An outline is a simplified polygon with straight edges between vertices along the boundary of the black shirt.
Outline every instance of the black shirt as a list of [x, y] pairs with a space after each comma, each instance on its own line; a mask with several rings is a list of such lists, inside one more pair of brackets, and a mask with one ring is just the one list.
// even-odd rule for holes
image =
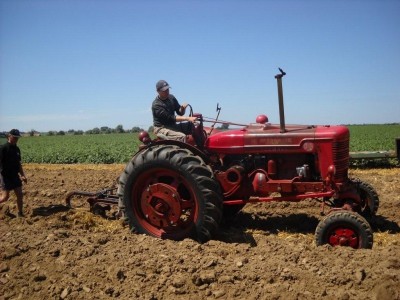
[[6, 143], [0, 147], [0, 171], [3, 176], [13, 176], [18, 175], [20, 169], [21, 163], [21, 154], [20, 150], [18, 146], [8, 142]]
[[171, 94], [169, 94], [167, 99], [163, 100], [158, 96], [155, 99], [152, 104], [153, 121], [153, 125], [157, 127], [176, 125], [175, 112], [179, 115], [183, 115], [179, 111], [180, 105], [175, 97]]

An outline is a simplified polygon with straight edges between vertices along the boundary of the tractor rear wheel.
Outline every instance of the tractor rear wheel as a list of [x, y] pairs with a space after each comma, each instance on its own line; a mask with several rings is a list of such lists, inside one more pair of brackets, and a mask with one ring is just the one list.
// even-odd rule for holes
[[165, 239], [181, 240], [185, 238], [192, 238], [200, 242], [204, 242], [210, 239], [218, 227], [222, 216], [222, 193], [210, 167], [206, 165], [200, 157], [194, 155], [191, 151], [172, 145], [161, 145], [145, 149], [134, 156], [119, 179], [120, 184], [118, 193], [125, 205], [125, 212], [130, 224], [131, 228], [138, 232]]
[[373, 237], [372, 230], [368, 222], [361, 216], [355, 212], [347, 211], [335, 211], [326, 216], [318, 225], [315, 232], [315, 237], [317, 246], [325, 244], [329, 244], [332, 246], [348, 246], [357, 249], [366, 248], [371, 250], [373, 243]]

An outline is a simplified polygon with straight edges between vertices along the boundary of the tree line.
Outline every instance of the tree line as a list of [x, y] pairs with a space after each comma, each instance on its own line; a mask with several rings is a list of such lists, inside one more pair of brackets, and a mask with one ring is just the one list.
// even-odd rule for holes
[[[58, 131], [51, 130], [51, 131], [41, 133], [33, 129], [26, 133], [26, 134], [30, 136], [34, 136], [44, 134], [49, 136], [62, 135], [73, 135], [96, 134], [101, 134], [124, 133], [138, 133], [145, 130], [143, 128], [136, 126], [130, 129], [125, 129], [124, 130], [123, 125], [119, 125], [114, 128], [111, 128], [107, 126], [97, 127], [85, 131], [81, 130], [78, 130], [70, 129], [67, 131], [62, 130]], [[152, 130], [152, 126], [150, 126], [148, 131]]]

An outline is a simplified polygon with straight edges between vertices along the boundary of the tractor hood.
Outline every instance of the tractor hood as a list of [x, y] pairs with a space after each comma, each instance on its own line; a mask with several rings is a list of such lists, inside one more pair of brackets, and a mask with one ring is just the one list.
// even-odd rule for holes
[[349, 140], [349, 132], [346, 126], [336, 126], [324, 125], [326, 126], [287, 125], [284, 133], [280, 133], [280, 126], [271, 124], [259, 124], [251, 124], [241, 129], [236, 129], [218, 132], [208, 137], [204, 146], [208, 151], [226, 154], [277, 153], [297, 153], [302, 152], [307, 153], [316, 151], [316, 143], [327, 142], [334, 140]]

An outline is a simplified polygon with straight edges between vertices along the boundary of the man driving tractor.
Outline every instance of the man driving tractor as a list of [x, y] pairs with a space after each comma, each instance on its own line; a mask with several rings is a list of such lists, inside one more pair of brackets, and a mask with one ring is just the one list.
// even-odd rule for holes
[[181, 106], [178, 101], [173, 95], [169, 93], [170, 85], [164, 80], [159, 80], [156, 85], [156, 88], [158, 95], [154, 100], [152, 104], [152, 108], [154, 132], [159, 138], [177, 140], [184, 142], [186, 141], [186, 135], [191, 134], [193, 123], [198, 118], [191, 116], [184, 116], [188, 104], [184, 102]]

